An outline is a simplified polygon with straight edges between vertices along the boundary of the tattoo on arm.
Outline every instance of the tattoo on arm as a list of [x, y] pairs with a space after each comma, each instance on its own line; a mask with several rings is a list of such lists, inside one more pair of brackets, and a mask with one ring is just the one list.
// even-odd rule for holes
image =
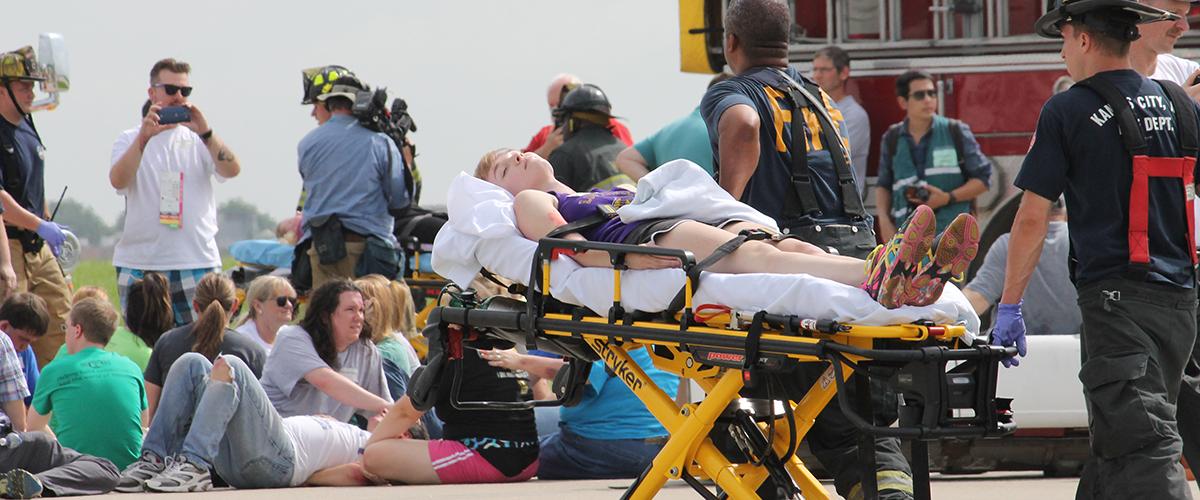
[[223, 147], [219, 150], [218, 154], [217, 159], [222, 162], [230, 162], [234, 160], [234, 156], [228, 149]]

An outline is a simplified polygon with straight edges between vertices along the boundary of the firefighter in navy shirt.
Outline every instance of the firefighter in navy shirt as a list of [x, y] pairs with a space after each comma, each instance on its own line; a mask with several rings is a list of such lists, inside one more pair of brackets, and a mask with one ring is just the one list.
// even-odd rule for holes
[[[726, 58], [736, 76], [711, 87], [701, 101], [701, 113], [707, 125], [719, 184], [730, 194], [776, 220], [780, 227], [805, 241], [840, 254], [863, 258], [876, 246], [871, 220], [866, 216], [853, 175], [842, 115], [820, 88], [788, 66], [788, 39], [791, 14], [785, 0], [739, 0], [729, 2], [724, 20]], [[861, 435], [834, 403], [823, 409], [806, 439], [814, 455], [833, 476], [837, 493], [848, 498], [870, 496], [872, 485], [857, 454]], [[875, 438], [876, 465], [874, 486], [882, 500], [913, 498], [911, 470], [895, 438]], [[821, 375], [824, 365], [803, 362], [796, 370], [779, 376], [789, 397], [797, 402]], [[894, 420], [896, 395], [881, 383], [871, 382], [877, 422], [887, 426]], [[747, 397], [763, 396], [744, 392]]]
[[1070, 234], [1076, 263], [1074, 273], [1083, 320], [1081, 378], [1088, 403], [1092, 455], [1079, 484], [1078, 498], [1191, 498], [1180, 462], [1182, 446], [1175, 419], [1175, 404], [1183, 369], [1195, 339], [1196, 283], [1194, 238], [1190, 229], [1197, 143], [1197, 108], [1176, 84], [1151, 82], [1131, 69], [1128, 53], [1130, 42], [1138, 37], [1137, 24], [1173, 18], [1172, 14], [1128, 0], [1067, 0], [1038, 20], [1034, 30], [1041, 36], [1063, 39], [1062, 54], [1076, 86], [1051, 98], [1042, 109], [1034, 140], [1015, 183], [1025, 194], [1012, 229], [1005, 284], [992, 343], [1015, 345], [1025, 354], [1024, 325], [1020, 315], [1020, 298], [1039, 257], [1050, 203], [1064, 192], [1071, 217]]

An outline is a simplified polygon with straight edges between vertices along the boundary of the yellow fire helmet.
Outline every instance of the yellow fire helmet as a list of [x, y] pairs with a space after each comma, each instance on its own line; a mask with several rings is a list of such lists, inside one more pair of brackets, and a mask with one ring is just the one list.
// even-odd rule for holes
[[16, 50], [0, 54], [0, 81], [22, 80], [29, 81], [46, 81], [46, 76], [42, 68], [37, 62], [33, 48], [29, 45]]
[[354, 73], [344, 67], [335, 65], [302, 69], [304, 88], [304, 93], [302, 104], [310, 104], [314, 101], [323, 101], [329, 97], [338, 96], [346, 97], [352, 101], [356, 99], [356, 92], [369, 89], [358, 79]]

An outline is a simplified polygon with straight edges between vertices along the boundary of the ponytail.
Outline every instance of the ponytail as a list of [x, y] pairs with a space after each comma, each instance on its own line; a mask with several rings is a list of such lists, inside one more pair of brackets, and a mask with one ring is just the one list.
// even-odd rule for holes
[[228, 320], [226, 312], [219, 301], [212, 301], [205, 308], [200, 317], [193, 325], [192, 333], [194, 340], [192, 351], [199, 353], [210, 360], [214, 360], [220, 349]]
[[222, 345], [230, 314], [236, 304], [236, 290], [231, 280], [223, 275], [213, 273], [204, 276], [196, 286], [195, 303], [203, 306], [200, 318], [193, 324], [192, 331], [193, 340], [192, 351], [201, 354], [210, 360], [214, 360]]

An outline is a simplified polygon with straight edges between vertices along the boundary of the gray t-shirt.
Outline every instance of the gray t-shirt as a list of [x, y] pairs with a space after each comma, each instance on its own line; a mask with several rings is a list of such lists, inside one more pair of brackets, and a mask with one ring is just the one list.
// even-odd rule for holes
[[[1049, 225], [1039, 261], [1026, 289], [1021, 311], [1029, 334], [1077, 334], [1081, 332], [1081, 314], [1077, 304], [1077, 291], [1070, 279], [1068, 262], [1070, 246], [1067, 221], [1052, 221]], [[981, 267], [975, 277], [966, 287], [980, 294], [994, 304], [1000, 299], [1003, 291], [1010, 234], [1004, 234], [997, 239], [988, 252]]]
[[[375, 412], [365, 412], [344, 404], [324, 393], [304, 379], [305, 375], [314, 370], [322, 368], [331, 368], [319, 356], [308, 332], [298, 325], [291, 325], [281, 328], [262, 372], [261, 383], [268, 397], [280, 415], [285, 418], [300, 415], [329, 415], [340, 421], [347, 421], [357, 412], [366, 417], [372, 416]], [[391, 402], [382, 368], [382, 359], [376, 347], [370, 342], [356, 341], [338, 355], [338, 372], [369, 392]]]
[[[144, 381], [163, 387], [171, 365], [185, 353], [191, 352], [195, 341], [192, 335], [193, 323], [167, 331], [157, 340], [153, 348], [144, 373]], [[226, 328], [219, 352], [223, 354], [231, 354], [244, 361], [256, 376], [261, 376], [267, 354], [260, 345], [243, 334]]]

